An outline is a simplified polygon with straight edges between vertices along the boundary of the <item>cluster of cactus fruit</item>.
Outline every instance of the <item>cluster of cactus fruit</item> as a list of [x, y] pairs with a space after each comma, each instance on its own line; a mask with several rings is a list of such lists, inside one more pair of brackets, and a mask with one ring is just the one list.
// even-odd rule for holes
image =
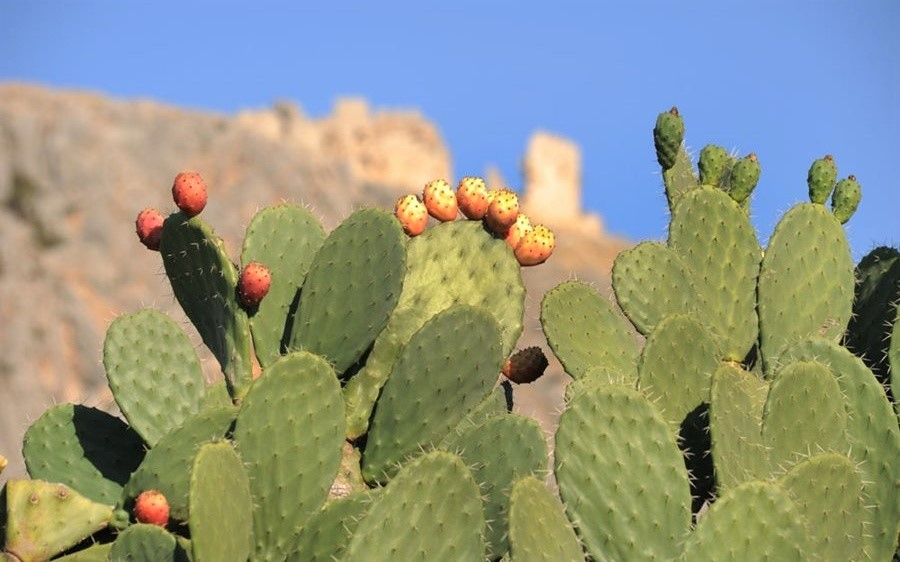
[[[69, 403], [51, 408], [27, 430], [23, 452], [32, 480], [9, 480], [0, 497], [7, 560], [191, 560], [197, 561], [300, 560], [582, 561], [589, 560], [891, 560], [900, 519], [900, 429], [884, 386], [900, 369], [897, 304], [900, 299], [900, 252], [880, 247], [854, 269], [842, 227], [860, 200], [853, 176], [838, 183], [833, 157], [816, 160], [808, 174], [810, 201], [786, 212], [763, 253], [748, 219], [750, 196], [761, 170], [755, 156], [738, 159], [715, 146], [702, 149], [697, 175], [683, 146], [684, 126], [676, 110], [660, 114], [654, 136], [672, 216], [667, 243], [644, 242], [618, 256], [612, 273], [617, 307], [589, 285], [569, 280], [545, 294], [540, 321], [552, 349], [572, 379], [555, 439], [554, 468], [559, 496], [548, 487], [548, 448], [538, 423], [512, 412], [513, 385], [533, 382], [549, 364], [539, 347], [512, 352], [522, 331], [525, 291], [519, 267], [547, 260], [554, 240], [520, 214], [513, 192], [488, 193], [482, 180], [466, 177], [455, 192], [441, 179], [398, 201], [394, 215], [374, 208], [356, 211], [328, 235], [305, 208], [284, 204], [262, 210], [249, 222], [238, 268], [200, 214], [206, 204], [206, 188], [198, 174], [179, 174], [172, 189], [179, 212], [141, 211], [136, 226], [141, 243], [159, 252], [176, 298], [222, 369], [223, 380], [207, 385], [191, 340], [174, 320], [152, 308], [121, 316], [109, 326], [102, 355], [110, 387], [126, 422], [99, 410]], [[425, 230], [429, 214], [440, 223]]]

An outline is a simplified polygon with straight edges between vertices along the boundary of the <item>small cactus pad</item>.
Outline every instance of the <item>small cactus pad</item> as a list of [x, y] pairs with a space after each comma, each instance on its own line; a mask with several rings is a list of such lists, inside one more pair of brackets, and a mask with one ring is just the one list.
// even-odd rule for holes
[[236, 413], [235, 408], [228, 407], [204, 411], [186, 420], [183, 425], [166, 435], [149, 451], [141, 464], [126, 484], [120, 505], [130, 512], [135, 498], [145, 490], [158, 490], [167, 498], [170, 508], [170, 517], [175, 520], [187, 521], [190, 481], [190, 473], [196, 453], [201, 445], [210, 440], [223, 438], [233, 423]]
[[187, 218], [183, 213], [175, 213], [167, 218], [164, 224], [160, 250], [167, 275], [178, 302], [199, 333], [203, 341], [219, 362], [233, 396], [242, 396], [252, 379], [249, 319], [237, 300], [238, 273], [234, 265], [230, 262], [222, 241], [200, 217]]
[[752, 481], [735, 488], [724, 494], [700, 520], [695, 530], [687, 540], [680, 560], [684, 562], [739, 562], [756, 561], [803, 562], [810, 559], [803, 520], [798, 508], [786, 491], [773, 483]]
[[682, 196], [700, 185], [697, 177], [694, 172], [693, 166], [690, 156], [683, 147], [678, 151], [674, 165], [662, 173], [663, 177], [668, 205], [671, 212], [674, 209]]
[[206, 443], [201, 447], [194, 461], [190, 479], [189, 505], [190, 509], [189, 522], [193, 558], [194, 562], [244, 562], [250, 557], [252, 522], [251, 516], [252, 504], [248, 478], [240, 459], [228, 441]]
[[679, 547], [691, 527], [690, 486], [682, 455], [664, 418], [640, 392], [623, 386], [606, 386], [586, 389], [575, 395], [562, 414], [556, 436], [555, 465], [560, 492], [568, 513], [589, 553], [596, 560], [672, 559], [677, 556]]
[[363, 458], [363, 477], [370, 482], [386, 482], [404, 459], [436, 444], [463, 419], [465, 415], [487, 397], [497, 379], [503, 359], [498, 325], [490, 313], [470, 306], [456, 306], [436, 315], [415, 334], [404, 349], [380, 396]]
[[304, 352], [295, 352], [275, 361], [253, 384], [244, 401], [235, 425], [234, 438], [248, 474], [253, 498], [254, 560], [281, 560], [289, 553], [299, 529], [324, 503], [340, 464], [344, 431], [343, 412], [338, 379], [329, 364], [323, 358]]
[[852, 216], [855, 212], [861, 200], [861, 188], [855, 177], [852, 175], [836, 183], [832, 197], [832, 210], [835, 218], [842, 224], [846, 223]]
[[109, 327], [104, 341], [103, 360], [111, 390], [119, 407], [133, 429], [152, 447], [163, 436], [201, 409], [205, 388], [201, 366], [192, 342], [176, 322], [160, 311], [147, 309], [118, 317]]
[[423, 455], [406, 465], [388, 485], [381, 497], [373, 503], [364, 519], [359, 523], [342, 562], [367, 562], [375, 560], [396, 560], [475, 561], [484, 559], [483, 530], [485, 524], [479, 487], [461, 459], [451, 453], [435, 451]]
[[789, 493], [804, 517], [806, 535], [809, 539], [810, 549], [807, 558], [829, 562], [842, 562], [854, 560], [864, 560], [863, 543], [865, 507], [862, 500], [862, 482], [854, 464], [844, 454], [826, 453], [812, 457], [797, 464], [777, 482]]
[[[889, 350], [893, 345], [896, 350], [900, 344], [896, 337], [890, 337], [899, 317], [898, 308], [900, 301], [900, 251], [896, 248], [883, 246], [874, 249], [862, 259], [856, 268], [855, 275], [857, 282], [852, 316], [846, 336], [846, 347], [864, 360], [882, 384], [888, 384], [889, 372], [895, 377], [900, 376], [900, 365], [892, 369], [889, 365]], [[891, 385], [894, 399], [897, 400], [900, 389]]]
[[77, 551], [62, 557], [54, 559], [54, 562], [108, 562], [110, 552], [112, 547], [112, 543], [98, 543], [83, 550]]
[[640, 350], [631, 328], [609, 300], [590, 286], [580, 282], [571, 281], [561, 284], [544, 295], [541, 306], [541, 323], [549, 344], [569, 375], [576, 379], [583, 378], [592, 367], [599, 366], [628, 375], [633, 381], [637, 378], [636, 365]]
[[363, 209], [350, 216], [328, 236], [314, 257], [302, 289], [302, 295], [293, 328], [291, 347], [315, 353], [327, 359], [338, 374], [342, 374], [361, 357], [384, 327], [400, 296], [406, 267], [405, 236], [397, 220], [388, 212], [376, 209]]
[[61, 483], [71, 487], [92, 501], [110, 505], [115, 504], [131, 474], [139, 465], [144, 457], [144, 445], [139, 436], [120, 420], [100, 410], [79, 405], [65, 404], [49, 408], [27, 431], [24, 439], [23, 454], [27, 469], [32, 478]]
[[662, 318], [668, 314], [693, 312], [697, 309], [699, 301], [692, 274], [687, 265], [675, 252], [666, 246], [655, 242], [644, 242], [620, 253], [614, 263], [612, 271], [613, 287], [618, 304], [641, 334], [648, 335]]
[[704, 320], [721, 342], [724, 359], [742, 361], [756, 341], [758, 333], [758, 319], [756, 309], [756, 287], [762, 255], [754, 230], [747, 216], [729, 196], [717, 189], [703, 188], [692, 191], [683, 197], [673, 212], [669, 230], [668, 246], [677, 253], [693, 273], [692, 278], [699, 301], [698, 308], [703, 311]]
[[567, 520], [561, 503], [542, 481], [532, 476], [526, 476], [515, 481], [510, 496], [509, 525], [509, 538], [511, 559], [517, 562], [583, 562], [584, 555], [571, 523]]
[[770, 387], [763, 415], [762, 437], [769, 454], [770, 465], [773, 472], [784, 471], [798, 460], [820, 451], [832, 451], [843, 452], [848, 450], [846, 430], [847, 426], [847, 413], [844, 407], [842, 395], [836, 379], [824, 364], [816, 362], [794, 362], [781, 369]]
[[255, 353], [262, 367], [267, 367], [280, 356], [289, 339], [298, 294], [314, 257], [325, 239], [325, 233], [320, 223], [309, 211], [299, 206], [285, 203], [263, 209], [256, 214], [248, 225], [242, 248], [241, 260], [244, 265], [254, 262], [263, 263], [270, 271], [272, 278], [270, 290], [250, 319]]
[[307, 521], [299, 535], [291, 553], [287, 558], [287, 562], [331, 562], [341, 559], [360, 521], [367, 513], [374, 500], [379, 497], [384, 489], [380, 488], [358, 493], [329, 503]]
[[5, 541], [4, 552], [12, 555], [11, 560], [24, 562], [46, 560], [77, 544], [92, 534], [106, 527], [112, 516], [112, 507], [90, 501], [65, 485], [37, 480], [9, 480], [4, 487], [6, 513], [4, 513]]
[[795, 206], [782, 217], [769, 241], [762, 263], [758, 286], [758, 299], [761, 351], [767, 373], [773, 369], [771, 364], [789, 344], [810, 336], [819, 336], [836, 341], [844, 332], [851, 316], [854, 289], [853, 262], [843, 228], [822, 205], [807, 203]]
[[837, 175], [837, 168], [832, 155], [826, 155], [825, 157], [815, 160], [810, 167], [807, 179], [810, 202], [817, 204], [824, 205], [833, 191]]
[[531, 475], [543, 477], [547, 471], [548, 451], [543, 431], [535, 420], [515, 414], [504, 414], [492, 417], [481, 424], [470, 428], [445, 445], [447, 450], [458, 454], [471, 469], [476, 480], [480, 485], [484, 502], [484, 509], [487, 526], [485, 537], [487, 557], [493, 560], [509, 550], [508, 525], [509, 496], [513, 482], [522, 477]]
[[717, 145], [708, 144], [700, 151], [698, 163], [699, 177], [700, 184], [716, 187], [721, 185], [725, 175], [729, 171], [730, 165], [730, 155], [725, 149]]
[[[511, 353], [522, 331], [525, 296], [525, 290], [520, 267], [508, 245], [502, 239], [494, 238], [478, 221], [454, 221], [440, 224], [409, 241], [407, 252], [407, 270], [400, 299], [384, 331], [379, 335], [363, 370], [349, 380], [344, 390], [348, 419], [348, 437], [357, 437], [366, 432], [378, 393], [390, 374], [403, 348], [417, 330], [436, 314], [454, 305], [471, 305], [489, 311], [501, 329], [502, 352], [505, 357]], [[485, 275], [490, 275], [490, 282], [485, 282]]]
[[768, 389], [767, 382], [731, 364], [723, 364], [713, 375], [709, 407], [711, 439], [716, 481], [719, 490], [724, 491], [749, 480], [766, 478], [769, 473], [768, 457], [761, 435], [762, 416]]
[[895, 414], [881, 386], [873, 374], [861, 360], [833, 342], [819, 338], [810, 338], [791, 347], [780, 360], [785, 364], [795, 361], [818, 361], [828, 366], [840, 385], [848, 418], [847, 431], [850, 444], [850, 458], [858, 465], [863, 481], [863, 499], [867, 507], [864, 546], [867, 556], [873, 560], [889, 560], [896, 547], [897, 527], [900, 522], [900, 497], [897, 493], [897, 482], [900, 477], [900, 432]]
[[684, 139], [684, 135], [685, 131], [683, 118], [679, 115], [677, 108], [673, 107], [670, 111], [664, 112], [659, 114], [653, 131], [654, 139], [658, 162], [663, 170], [667, 170], [673, 166]]
[[172, 534], [161, 528], [154, 525], [142, 524], [134, 524], [120, 534], [112, 545], [109, 555], [109, 561], [146, 562], [186, 562], [190, 559], [188, 553]]
[[712, 336], [694, 316], [679, 314], [664, 317], [647, 339], [639, 364], [639, 387], [651, 400], [676, 432], [686, 416], [702, 403], [708, 401], [712, 376], [719, 364], [720, 351], [717, 343]]

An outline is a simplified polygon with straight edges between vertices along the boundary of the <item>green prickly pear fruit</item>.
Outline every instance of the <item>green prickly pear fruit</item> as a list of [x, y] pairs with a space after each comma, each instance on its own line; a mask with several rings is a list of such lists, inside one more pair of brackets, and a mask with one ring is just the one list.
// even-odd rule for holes
[[701, 150], [698, 163], [700, 182], [704, 185], [719, 186], [728, 170], [729, 158], [728, 152], [720, 146], [709, 144]]
[[760, 174], [760, 166], [757, 157], [755, 153], [751, 153], [744, 158], [737, 161], [732, 168], [730, 179], [731, 188], [729, 192], [732, 198], [738, 203], [743, 203], [750, 195], [758, 182]]
[[664, 171], [670, 169], [674, 165], [679, 150], [684, 139], [684, 122], [675, 106], [671, 110], [659, 114], [653, 133], [658, 162]]
[[854, 175], [850, 175], [836, 184], [832, 197], [832, 210], [835, 217], [840, 223], [845, 224], [852, 216], [860, 203], [861, 197], [861, 188]]
[[809, 189], [809, 197], [811, 202], [824, 205], [834, 188], [837, 175], [837, 168], [832, 155], [828, 154], [821, 158], [814, 161], [810, 167], [807, 180]]

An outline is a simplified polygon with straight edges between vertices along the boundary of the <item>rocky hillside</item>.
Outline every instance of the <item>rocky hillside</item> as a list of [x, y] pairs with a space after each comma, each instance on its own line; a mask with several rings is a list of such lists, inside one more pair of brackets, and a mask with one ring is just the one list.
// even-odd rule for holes
[[[104, 330], [117, 314], [152, 305], [183, 319], [172, 296], [157, 254], [143, 250], [133, 232], [133, 219], [144, 206], [173, 209], [168, 190], [176, 172], [186, 169], [200, 170], [210, 187], [210, 203], [204, 213], [236, 256], [245, 226], [258, 207], [288, 200], [308, 205], [329, 230], [354, 209], [366, 205], [392, 206], [399, 194], [419, 190], [426, 181], [440, 177], [456, 182], [449, 154], [437, 128], [416, 112], [372, 111], [363, 100], [339, 100], [330, 117], [309, 119], [295, 104], [283, 101], [270, 108], [227, 115], [184, 110], [148, 101], [121, 101], [90, 93], [54, 91], [31, 85], [0, 84], [0, 348], [0, 452], [11, 460], [4, 478], [23, 474], [20, 450], [23, 431], [50, 403], [75, 401], [110, 410], [116, 408], [107, 390], [100, 360]], [[548, 264], [523, 271], [530, 295], [522, 345], [543, 344], [537, 309], [542, 293], [569, 277], [590, 280], [606, 291], [612, 258], [627, 243], [603, 233], [600, 218], [583, 214], [580, 207], [580, 154], [575, 144], [545, 133], [535, 133], [522, 162], [525, 177], [510, 186], [523, 190], [527, 210], [556, 229], [559, 248]], [[566, 378], [554, 362], [552, 375], [518, 396], [522, 408], [551, 426]], [[215, 361], [206, 359], [212, 378]], [[490, 173], [494, 186], [504, 180]], [[559, 205], [547, 206], [550, 195]]]

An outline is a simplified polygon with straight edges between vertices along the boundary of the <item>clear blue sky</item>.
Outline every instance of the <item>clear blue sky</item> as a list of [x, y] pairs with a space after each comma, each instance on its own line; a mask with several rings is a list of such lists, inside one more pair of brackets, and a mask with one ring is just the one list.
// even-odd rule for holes
[[755, 196], [754, 221], [763, 240], [768, 238], [781, 212], [806, 198], [806, 172], [812, 159], [834, 153], [842, 177], [854, 173], [863, 187], [863, 203], [847, 228], [856, 259], [876, 244], [900, 244], [900, 1], [697, 2], [385, 2], [319, 2], [320, 7], [302, 7], [284, 2], [162, 2], [0, 0], [0, 81], [27, 81], [68, 88], [88, 88], [124, 98], [151, 98], [178, 105], [228, 112], [267, 105], [280, 98], [294, 99], [312, 116], [325, 114], [339, 95], [363, 95], [380, 108], [418, 108], [438, 125], [452, 152], [455, 175], [483, 174], [486, 164], [497, 163], [507, 180], [519, 187], [519, 162], [530, 132], [543, 128], [573, 138], [583, 149], [585, 206], [602, 214], [609, 230], [634, 239], [664, 238], [667, 216], [650, 134], [657, 113], [677, 104], [686, 119], [688, 145], [696, 151], [709, 142], [759, 156], [764, 172]]

